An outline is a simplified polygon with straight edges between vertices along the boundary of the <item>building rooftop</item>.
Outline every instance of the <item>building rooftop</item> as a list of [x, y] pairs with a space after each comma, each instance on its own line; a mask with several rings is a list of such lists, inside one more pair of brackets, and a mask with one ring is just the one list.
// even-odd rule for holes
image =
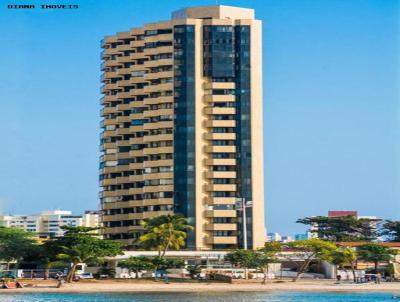
[[196, 19], [253, 19], [255, 18], [254, 10], [252, 9], [238, 7], [218, 5], [212, 6], [205, 6], [184, 8], [176, 11], [172, 12], [171, 19], [185, 19], [189, 18]]

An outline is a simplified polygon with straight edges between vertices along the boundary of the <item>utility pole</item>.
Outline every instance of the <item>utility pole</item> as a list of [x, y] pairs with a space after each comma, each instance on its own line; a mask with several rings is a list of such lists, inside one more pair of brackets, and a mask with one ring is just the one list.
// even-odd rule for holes
[[243, 242], [243, 246], [244, 250], [247, 250], [248, 248], [247, 233], [247, 220], [246, 207], [247, 207], [251, 206], [252, 202], [250, 201], [246, 201], [246, 199], [242, 197], [243, 198], [237, 198], [236, 202], [236, 206], [238, 210], [242, 209], [242, 218], [243, 222], [242, 222]]
[[246, 206], [246, 202], [245, 198], [242, 198], [242, 202], [243, 220], [243, 240], [244, 250], [246, 250], [248, 249], [247, 240], [247, 227]]

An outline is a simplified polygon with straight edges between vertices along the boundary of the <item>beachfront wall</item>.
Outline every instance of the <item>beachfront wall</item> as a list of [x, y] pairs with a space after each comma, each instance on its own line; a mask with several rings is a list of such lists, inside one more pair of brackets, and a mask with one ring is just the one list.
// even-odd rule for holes
[[[166, 258], [178, 258], [184, 260], [186, 265], [199, 265], [203, 268], [212, 270], [222, 274], [225, 273], [239, 277], [244, 274], [243, 268], [236, 268], [224, 259], [228, 252], [220, 251], [168, 251], [166, 254]], [[270, 264], [268, 271], [274, 278], [291, 278], [295, 277], [297, 268], [305, 261], [301, 254], [297, 253], [290, 253], [286, 252], [279, 256], [281, 262], [273, 264]], [[158, 255], [156, 251], [126, 251], [123, 255], [107, 258], [108, 266], [116, 269], [118, 278], [129, 275], [127, 271], [122, 270], [118, 268], [118, 262], [133, 257], [145, 256], [146, 257], [154, 257]], [[335, 274], [333, 271], [334, 267], [326, 263], [322, 263], [319, 261], [313, 261], [312, 265], [313, 273], [308, 273], [304, 274], [303, 278], [334, 278]]]

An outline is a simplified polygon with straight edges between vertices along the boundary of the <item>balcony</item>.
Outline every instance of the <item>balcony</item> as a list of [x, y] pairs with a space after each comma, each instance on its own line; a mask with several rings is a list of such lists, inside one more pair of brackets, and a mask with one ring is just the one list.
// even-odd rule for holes
[[143, 137], [133, 137], [135, 138], [130, 138], [128, 142], [130, 143], [128, 144], [143, 144], [144, 140]]
[[156, 35], [148, 36], [145, 37], [145, 41], [148, 42], [166, 41], [172, 41], [173, 39], [173, 34], [171, 33], [167, 33], [169, 34], [160, 34]]
[[205, 227], [206, 230], [211, 231], [236, 231], [237, 229], [237, 224], [235, 223], [210, 223], [212, 224], [207, 224]]
[[133, 47], [129, 44], [125, 44], [121, 45], [118, 45], [118, 50], [123, 51], [128, 51], [133, 49]]
[[173, 164], [173, 160], [171, 159], [166, 159], [168, 160], [163, 160], [145, 161], [144, 163], [144, 167], [157, 167], [168, 166], [172, 166]]
[[131, 182], [142, 181], [143, 179], [143, 175], [131, 175], [129, 176], [128, 177], [128, 181]]
[[134, 53], [131, 53], [129, 59], [130, 57], [130, 61], [131, 60], [143, 59], [147, 57], [145, 53], [143, 52], [138, 52]]
[[208, 83], [204, 83], [204, 89], [235, 89], [235, 87], [236, 87], [234, 82], [210, 82]]
[[143, 163], [130, 163], [128, 166], [129, 169], [131, 170], [138, 169], [142, 169], [143, 167]]
[[147, 73], [144, 75], [144, 79], [146, 80], [150, 80], [162, 78], [172, 78], [174, 76], [173, 71], [164, 71], [162, 72], [151, 73]]
[[134, 40], [136, 41], [131, 41], [130, 46], [131, 44], [131, 47], [135, 48], [140, 47], [144, 47], [145, 45], [145, 41], [143, 40]]
[[235, 127], [236, 125], [236, 121], [234, 120], [206, 120], [205, 123], [205, 127], [211, 128], [216, 127]]
[[172, 115], [174, 114], [174, 110], [171, 108], [169, 109], [164, 109], [152, 110], [148, 110], [143, 113], [144, 117], [152, 117], [166, 115]]
[[[173, 59], [171, 58], [169, 59], [164, 59], [148, 61], [145, 62], [144, 67], [148, 68], [161, 66], [165, 66], [169, 65], [172, 66], [173, 64]], [[147, 56], [147, 53], [146, 54]]]
[[171, 192], [175, 189], [173, 189], [173, 185], [157, 185], [153, 186], [146, 186], [143, 188], [143, 192], [146, 193], [163, 192]]
[[214, 171], [210, 172], [205, 172], [205, 176], [207, 179], [218, 178], [236, 178], [237, 176], [235, 171]]
[[149, 180], [166, 179], [173, 179], [173, 172], [159, 172], [157, 173], [152, 173], [144, 174], [143, 177], [144, 180]]
[[[128, 233], [129, 231], [128, 227], [124, 227], [122, 226], [120, 227], [110, 227], [104, 228], [103, 232], [106, 234], [115, 234], [124, 233]], [[106, 222], [107, 222], [107, 218], [106, 220], [102, 220]]]
[[230, 244], [234, 245], [237, 244], [237, 237], [235, 236], [231, 236], [227, 237], [210, 237], [206, 238], [206, 243], [209, 244]]
[[234, 146], [205, 146], [205, 152], [208, 153], [235, 153], [236, 151], [236, 147]]
[[117, 118], [116, 116], [116, 121], [119, 123], [124, 123], [131, 122], [131, 120], [130, 116], [118, 116]]
[[131, 97], [129, 92], [120, 92], [118, 93], [117, 94], [117, 98], [120, 99], [129, 98]]
[[173, 46], [161, 46], [163, 47], [151, 48], [145, 49], [145, 54], [148, 55], [153, 55], [163, 53], [173, 53], [174, 49], [173, 50]]
[[144, 150], [144, 154], [147, 155], [154, 154], [173, 153], [173, 147], [171, 146], [167, 146], [169, 147], [163, 147], [145, 148]]
[[104, 72], [103, 75], [104, 79], [118, 78], [121, 76], [115, 71], [107, 71], [109, 72]]
[[118, 111], [122, 111], [131, 109], [130, 108], [130, 105], [128, 104], [118, 104], [116, 107]]
[[119, 32], [117, 35], [117, 36], [119, 40], [128, 39], [132, 38], [132, 34], [131, 36], [130, 32]]
[[123, 135], [130, 134], [130, 129], [128, 128], [118, 128], [116, 131], [117, 135]]
[[129, 157], [139, 157], [143, 156], [143, 150], [133, 150], [129, 151]]
[[103, 67], [108, 67], [121, 66], [121, 64], [119, 60], [117, 59], [108, 59], [103, 62]]
[[204, 97], [205, 101], [210, 102], [235, 102], [235, 95], [207, 95]]
[[236, 108], [232, 107], [206, 107], [205, 110], [205, 114], [214, 115], [224, 114], [225, 115], [232, 115], [236, 114]]
[[226, 159], [207, 159], [205, 160], [205, 164], [209, 166], [220, 165], [232, 166], [236, 165], [236, 159], [234, 158], [230, 158]]
[[230, 218], [237, 217], [237, 214], [235, 210], [207, 210], [206, 212], [205, 210], [205, 215], [207, 218], [222, 217], [226, 217]]
[[210, 197], [206, 198], [206, 203], [210, 205], [218, 204], [219, 205], [225, 204], [228, 205], [235, 205], [236, 203], [236, 198], [234, 197]]
[[205, 185], [205, 190], [209, 192], [235, 192], [237, 188], [236, 189], [236, 184], [207, 184], [209, 185]]
[[146, 93], [162, 91], [172, 91], [173, 89], [173, 83], [161, 83], [163, 84], [151, 85], [147, 86], [146, 89]]
[[150, 142], [167, 141], [172, 141], [173, 139], [173, 134], [160, 134], [158, 135], [148, 135], [144, 137], [144, 142]]
[[169, 128], [173, 128], [173, 121], [162, 121], [158, 122], [151, 122], [144, 124], [144, 130], [158, 129]]
[[173, 103], [174, 101], [174, 100], [173, 96], [158, 96], [160, 97], [155, 97], [153, 98], [149, 97], [144, 100], [144, 104], [146, 105], [150, 105], [166, 103]]
[[204, 137], [208, 140], [236, 140], [236, 133], [206, 133]]

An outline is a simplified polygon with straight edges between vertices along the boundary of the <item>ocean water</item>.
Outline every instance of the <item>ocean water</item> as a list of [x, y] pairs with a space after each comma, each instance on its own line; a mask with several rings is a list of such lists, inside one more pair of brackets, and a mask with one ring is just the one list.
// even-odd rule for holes
[[395, 301], [390, 293], [345, 293], [347, 294], [337, 293], [151, 293], [141, 294], [143, 293], [127, 294], [61, 294], [0, 294], [0, 302], [173, 302], [262, 302], [384, 302]]

